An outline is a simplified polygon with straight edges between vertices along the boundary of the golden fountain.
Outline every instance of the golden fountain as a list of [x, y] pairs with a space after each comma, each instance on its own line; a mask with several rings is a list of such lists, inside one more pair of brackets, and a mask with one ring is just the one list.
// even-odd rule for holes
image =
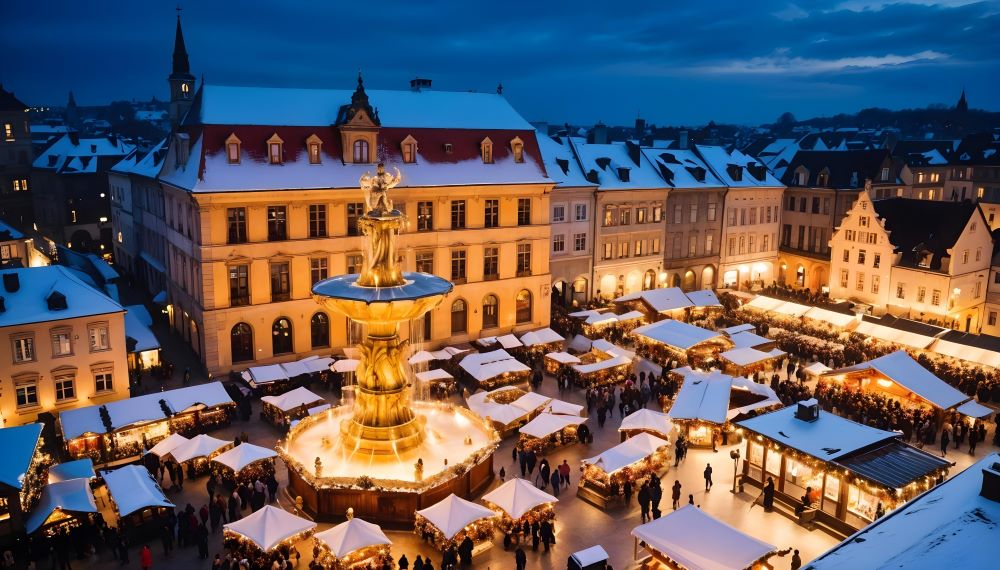
[[[306, 509], [321, 518], [337, 518], [352, 507], [359, 516], [390, 523], [412, 521], [413, 511], [423, 507], [424, 495], [436, 497], [445, 491], [469, 497], [492, 480], [492, 454], [500, 439], [489, 424], [463, 407], [427, 402], [411, 402], [409, 378], [405, 365], [407, 342], [399, 338], [399, 324], [417, 318], [436, 307], [454, 287], [448, 280], [427, 273], [402, 273], [396, 258], [396, 238], [405, 225], [405, 216], [394, 207], [387, 192], [401, 182], [399, 170], [390, 175], [380, 163], [374, 177], [367, 173], [360, 180], [367, 212], [357, 222], [365, 238], [363, 269], [360, 274], [344, 275], [320, 281], [313, 286], [314, 299], [326, 308], [365, 325], [366, 335], [359, 347], [359, 363], [355, 372], [357, 385], [354, 405], [344, 405], [302, 420], [277, 448], [288, 466], [290, 491], [303, 497]], [[362, 495], [379, 494], [377, 502]]]

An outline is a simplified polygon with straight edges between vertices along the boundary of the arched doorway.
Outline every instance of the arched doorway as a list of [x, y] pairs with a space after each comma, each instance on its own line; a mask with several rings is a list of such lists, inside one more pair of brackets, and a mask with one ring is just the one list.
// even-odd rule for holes
[[233, 363], [254, 360], [253, 339], [253, 334], [252, 329], [248, 323], [238, 323], [231, 329], [231, 353]]
[[467, 332], [467, 303], [462, 299], [458, 299], [452, 303], [451, 310], [451, 333], [454, 335], [459, 334], [463, 334]]
[[292, 352], [292, 326], [290, 320], [284, 317], [280, 317], [274, 321], [272, 328], [272, 353], [276, 355]]
[[655, 288], [656, 274], [654, 270], [650, 269], [645, 272], [643, 279], [642, 290], [650, 290]]
[[573, 283], [572, 301], [574, 305], [579, 305], [584, 303], [587, 301], [588, 291], [588, 280], [584, 277], [578, 277]]
[[739, 282], [739, 275], [737, 270], [734, 269], [725, 271], [723, 275], [723, 288], [738, 289]]
[[498, 316], [499, 300], [497, 296], [490, 293], [489, 295], [485, 296], [482, 303], [482, 328], [485, 329], [498, 328]]
[[552, 294], [551, 296], [552, 300], [562, 306], [568, 305], [569, 295], [568, 285], [565, 281], [561, 280], [555, 282], [552, 287]]
[[317, 312], [312, 317], [310, 322], [311, 336], [311, 348], [319, 348], [328, 347], [330, 344], [330, 337], [329, 318], [324, 312]]
[[682, 283], [682, 289], [686, 291], [690, 291], [696, 289], [696, 280], [695, 273], [690, 269], [685, 272]]
[[786, 274], [788, 267], [786, 263], [782, 262], [780, 265], [779, 271], [777, 277], [778, 284], [782, 286], [786, 285]]
[[714, 278], [715, 270], [713, 266], [707, 266], [703, 269], [702, 273], [701, 288], [715, 288], [715, 276]]
[[531, 294], [528, 290], [524, 289], [517, 294], [515, 301], [516, 301], [516, 305], [515, 309], [516, 315], [516, 321], [518, 324], [531, 322], [532, 318], [532, 298]]
[[601, 279], [599, 285], [599, 289], [597, 293], [599, 297], [607, 297], [613, 295], [616, 289], [616, 277], [612, 274], [605, 274]]
[[196, 354], [200, 354], [200, 341], [198, 327], [197, 323], [193, 320], [189, 320], [190, 341], [190, 345]]
[[678, 273], [674, 273], [671, 275], [670, 282], [670, 286], [673, 287], [680, 287], [681, 285], [681, 277]]
[[623, 294], [626, 294], [634, 292], [641, 289], [642, 283], [642, 273], [636, 269], [628, 273], [625, 281]]
[[803, 265], [799, 264], [797, 267], [796, 272], [795, 285], [798, 287], [805, 287], [806, 279], [806, 271]]

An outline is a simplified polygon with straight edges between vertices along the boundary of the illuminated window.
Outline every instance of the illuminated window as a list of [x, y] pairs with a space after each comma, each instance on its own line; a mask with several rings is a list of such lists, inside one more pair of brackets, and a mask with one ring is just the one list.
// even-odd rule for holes
[[276, 134], [267, 140], [269, 161], [272, 164], [283, 164], [283, 142]]
[[514, 157], [514, 161], [517, 163], [524, 163], [523, 152], [523, 143], [520, 138], [516, 138], [512, 140], [511, 146]]
[[18, 408], [38, 406], [37, 381], [37, 377], [30, 380], [15, 381], [16, 405]]
[[418, 202], [417, 213], [417, 231], [429, 231], [433, 230], [433, 202], [429, 201]]
[[190, 92], [190, 85], [186, 83], [182, 83], [181, 85], [181, 89], [182, 93], [187, 94]]
[[52, 332], [52, 346], [53, 356], [67, 356], [73, 354], [72, 343], [72, 335], [70, 329], [57, 329]]
[[482, 328], [486, 329], [498, 327], [498, 314], [499, 300], [497, 296], [491, 294], [484, 297], [482, 306], [483, 322]]
[[530, 292], [526, 289], [520, 291], [515, 298], [516, 306], [516, 323], [523, 323], [530, 322], [532, 318], [532, 297]]
[[493, 163], [493, 145], [492, 141], [488, 137], [481, 142], [481, 156], [483, 164], [488, 164]]
[[34, 336], [21, 336], [12, 339], [13, 347], [13, 362], [15, 363], [35, 361], [34, 348]]
[[415, 139], [408, 135], [401, 145], [403, 163], [415, 163], [416, 159], [417, 144]]
[[4, 123], [4, 129], [5, 139], [8, 141], [12, 141], [14, 140], [12, 124], [10, 123]]
[[938, 306], [940, 303], [941, 291], [936, 289], [932, 291], [931, 305]]
[[241, 146], [241, 141], [233, 133], [226, 140], [227, 158], [228, 164], [237, 164], [240, 162]]
[[95, 392], [100, 393], [113, 391], [113, 374], [111, 369], [104, 369], [102, 370], [97, 370], [93, 372], [95, 383]]
[[353, 144], [353, 163], [366, 163], [370, 162], [369, 157], [369, 143], [365, 140], [356, 140]]
[[107, 323], [96, 323], [88, 326], [90, 352], [102, 351], [110, 349], [109, 332], [109, 328]]
[[318, 142], [312, 142], [308, 144], [309, 154], [309, 158], [310, 164], [319, 164], [321, 156], [320, 151], [322, 145]]
[[466, 302], [462, 299], [458, 299], [452, 303], [451, 310], [451, 333], [456, 334], [465, 333], [467, 330], [467, 315], [468, 311]]

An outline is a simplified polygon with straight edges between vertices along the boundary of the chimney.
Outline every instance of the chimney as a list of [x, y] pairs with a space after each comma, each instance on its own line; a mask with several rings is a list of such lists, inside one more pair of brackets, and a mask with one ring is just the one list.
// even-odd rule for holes
[[185, 166], [188, 162], [190, 149], [190, 139], [188, 134], [184, 133], [177, 133], [175, 136], [176, 147], [175, 145], [175, 154], [176, 166], [179, 167]]
[[683, 130], [678, 132], [678, 148], [681, 150], [688, 150], [689, 144], [689, 140], [688, 131]]
[[798, 402], [795, 414], [796, 419], [807, 422], [813, 422], [819, 419], [819, 406], [818, 401], [814, 398], [807, 400]]
[[592, 144], [608, 144], [608, 138], [607, 127], [602, 122], [598, 122], [593, 128], [591, 132], [592, 136]]
[[79, 132], [74, 130], [67, 133], [70, 140], [71, 144], [75, 146], [79, 145]]
[[425, 89], [430, 90], [432, 85], [432, 80], [424, 78], [415, 78], [410, 80], [410, 85], [411, 91], [419, 92]]
[[3, 280], [4, 290], [9, 293], [13, 293], [18, 291], [20, 286], [19, 281], [19, 275], [15, 272], [3, 274]]
[[995, 502], [1000, 502], [1000, 463], [994, 461], [991, 465], [983, 468], [983, 478], [980, 496]]

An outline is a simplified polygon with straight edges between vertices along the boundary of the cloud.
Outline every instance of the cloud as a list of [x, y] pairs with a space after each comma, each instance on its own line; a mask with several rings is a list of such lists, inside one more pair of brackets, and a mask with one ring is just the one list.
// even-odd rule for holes
[[939, 51], [927, 50], [908, 55], [889, 54], [880, 56], [858, 56], [829, 59], [824, 59], [788, 56], [786, 50], [777, 50], [771, 55], [739, 60], [731, 60], [687, 68], [692, 72], [700, 74], [773, 75], [811, 75], [844, 72], [869, 71], [887, 67], [895, 67], [948, 59], [948, 55]]
[[809, 17], [809, 13], [795, 4], [789, 3], [782, 9], [772, 14], [780, 20], [788, 21], [792, 21]]
[[888, 6], [899, 5], [914, 5], [947, 8], [955, 8], [984, 2], [984, 0], [848, 0], [837, 5], [834, 9], [841, 10], [845, 10], [857, 12], [868, 11], [880, 11]]

